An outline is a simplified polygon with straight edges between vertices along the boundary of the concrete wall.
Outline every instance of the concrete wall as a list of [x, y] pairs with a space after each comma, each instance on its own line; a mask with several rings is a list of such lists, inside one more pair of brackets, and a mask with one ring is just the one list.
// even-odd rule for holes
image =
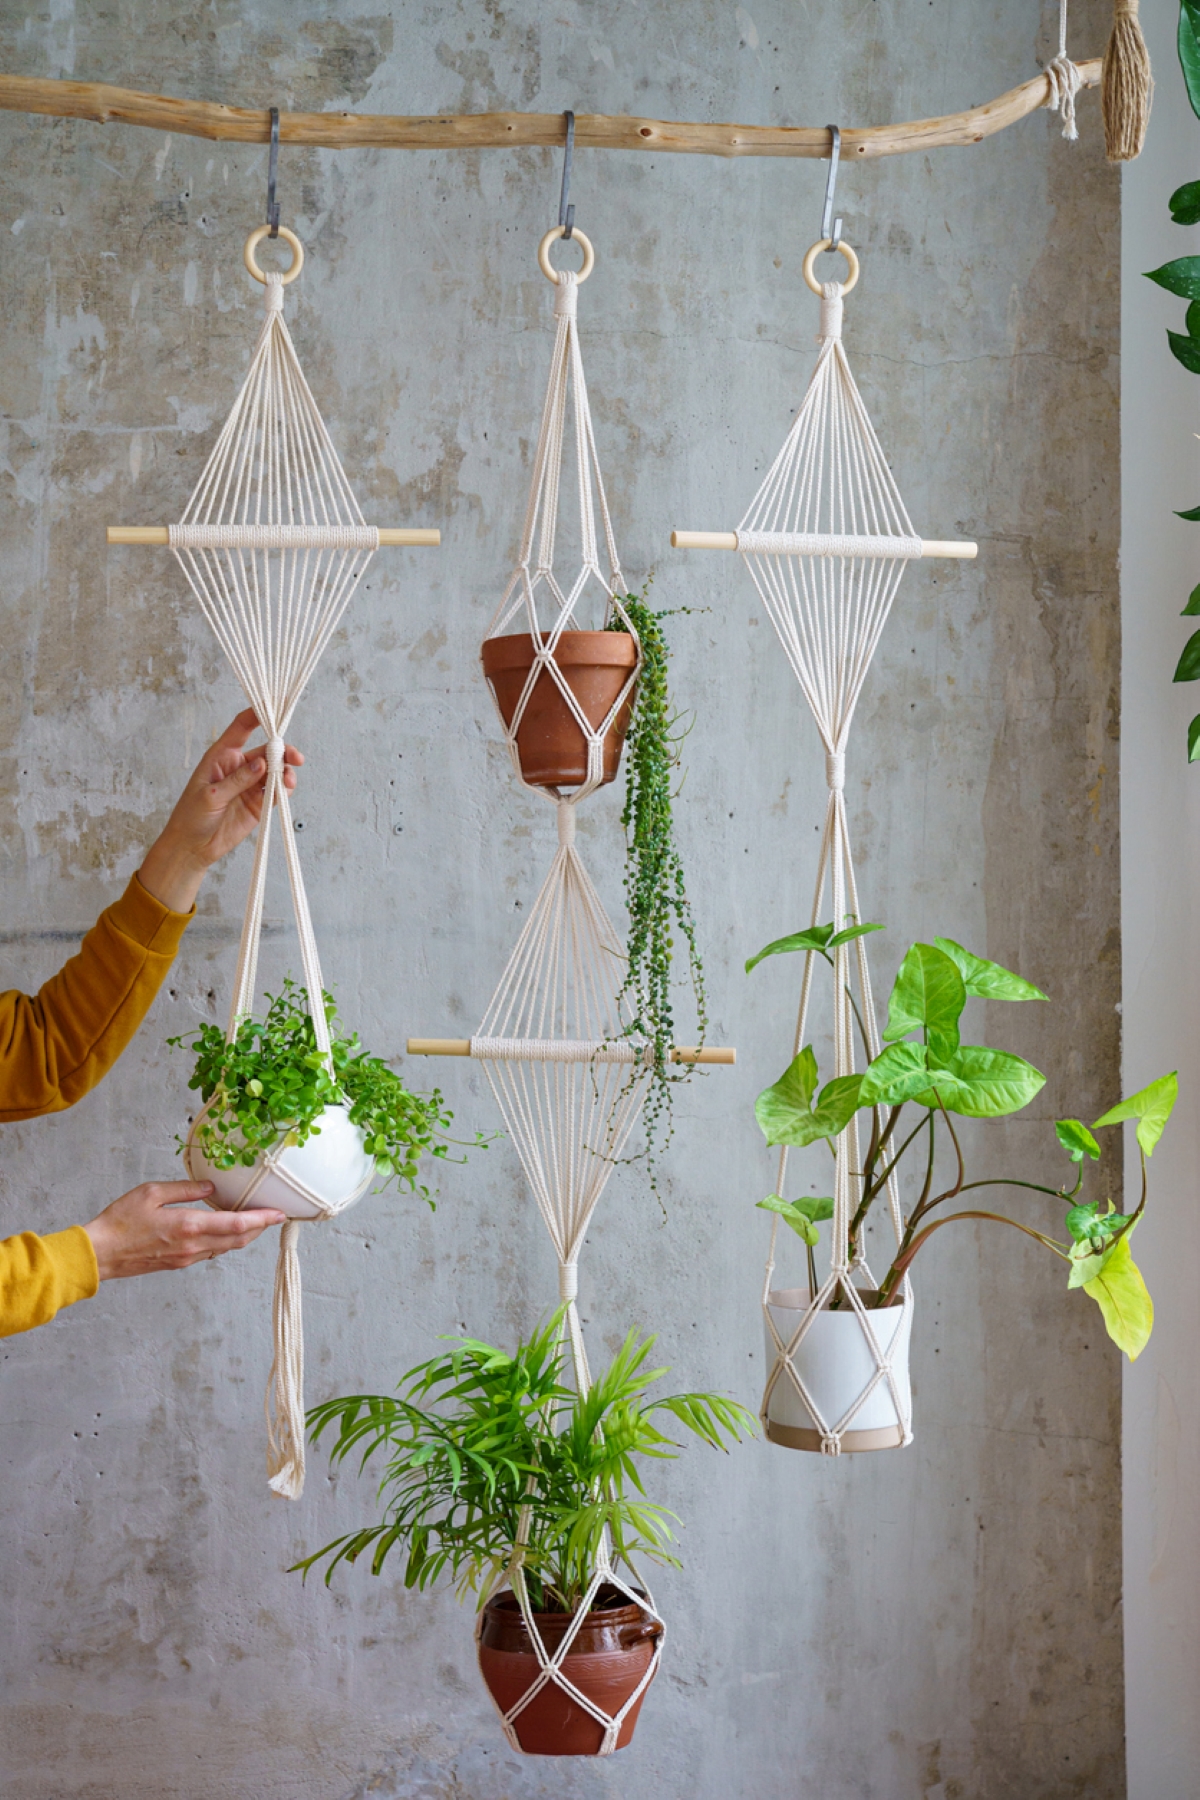
[[[507, 1751], [473, 1668], [470, 1613], [359, 1571], [305, 1592], [286, 1566], [371, 1511], [369, 1486], [315, 1466], [301, 1505], [274, 1503], [264, 1487], [260, 1398], [268, 1366], [269, 1246], [184, 1275], [111, 1286], [40, 1333], [4, 1342], [0, 1788], [6, 1800], [350, 1800], [350, 1796], [665, 1800], [1122, 1796], [1118, 1365], [1092, 1311], [1024, 1239], [946, 1232], [917, 1267], [916, 1443], [905, 1453], [829, 1462], [755, 1444], [726, 1459], [696, 1450], [662, 1476], [662, 1497], [685, 1517], [684, 1570], [659, 1581], [673, 1643], [633, 1749], [608, 1764], [544, 1767]], [[864, 275], [846, 315], [849, 350], [918, 529], [980, 540], [978, 565], [909, 573], [861, 705], [849, 766], [852, 824], [881, 983], [910, 937], [945, 931], [1042, 982], [1056, 1004], [979, 1018], [974, 1032], [1027, 1053], [1050, 1077], [1028, 1120], [999, 1131], [988, 1165], [1058, 1172], [1047, 1121], [1066, 1108], [1091, 1118], [1118, 1090], [1116, 176], [1104, 166], [1093, 97], [1073, 149], [1043, 115], [983, 146], [846, 169], [840, 199]], [[475, 650], [513, 557], [549, 346], [550, 295], [533, 253], [558, 204], [553, 154], [283, 153], [281, 206], [310, 249], [288, 307], [301, 356], [369, 518], [440, 524], [443, 550], [381, 557], [296, 721], [309, 760], [297, 813], [327, 976], [368, 1045], [396, 1056], [409, 1032], [467, 1032], [477, 1023], [553, 850], [553, 816], [510, 779]], [[680, 821], [710, 973], [713, 1040], [737, 1043], [740, 1062], [685, 1091], [660, 1212], [637, 1170], [615, 1177], [591, 1232], [581, 1298], [597, 1356], [633, 1323], [654, 1328], [679, 1380], [757, 1400], [763, 1371], [757, 1303], [767, 1231], [752, 1206], [772, 1180], [751, 1103], [786, 1060], [797, 972], [778, 963], [744, 979], [742, 958], [806, 914], [824, 781], [814, 729], [740, 567], [669, 552], [670, 527], [732, 525], [784, 435], [812, 364], [816, 311], [799, 271], [819, 218], [823, 165], [579, 154], [574, 198], [599, 260], [580, 307], [599, 443], [628, 575], [701, 612], [676, 622], [678, 701], [696, 712]], [[260, 313], [239, 252], [263, 205], [265, 155], [145, 132], [0, 115], [0, 389], [3, 412], [0, 853], [6, 980], [36, 985], [128, 876], [199, 747], [238, 708], [237, 692], [165, 553], [104, 552], [103, 524], [176, 517], [236, 388]], [[57, 0], [43, 15], [0, 6], [5, 67], [246, 103], [391, 111], [563, 108], [792, 123], [917, 117], [999, 94], [1051, 53], [1049, 15], [1016, 0], [856, 7], [835, 3], [482, 5]], [[461, 1327], [512, 1342], [553, 1300], [553, 1259], [509, 1146], [446, 1174], [436, 1217], [410, 1200], [372, 1200], [304, 1245], [310, 1398], [381, 1387]], [[0, 1206], [11, 1230], [82, 1220], [139, 1179], [172, 1173], [187, 1072], [163, 1038], [226, 1008], [249, 859], [245, 851], [210, 883], [177, 969], [120, 1069], [72, 1114], [6, 1130]], [[584, 808], [582, 849], [614, 911], [621, 891], [616, 793]], [[493, 1126], [493, 1104], [470, 1066], [446, 1065], [442, 1083], [465, 1124]], [[274, 879], [264, 981], [295, 965], [282, 875]], [[1078, 53], [1099, 49], [1107, 7], [1071, 8]]]
[[1125, 1373], [1123, 1417], [1128, 1780], [1133, 1800], [1190, 1800], [1200, 1778], [1200, 1724], [1193, 1701], [1200, 1682], [1200, 1566], [1193, 1520], [1200, 1402], [1191, 1373], [1200, 1343], [1196, 1304], [1197, 1264], [1191, 1225], [1197, 1201], [1197, 956], [1200, 934], [1191, 851], [1200, 821], [1197, 770], [1186, 763], [1186, 725], [1197, 709], [1195, 688], [1169, 685], [1191, 623], [1178, 616], [1198, 577], [1195, 529], [1172, 514], [1195, 503], [1197, 384], [1169, 354], [1164, 330], [1181, 328], [1182, 305], [1144, 279], [1144, 271], [1198, 248], [1196, 231], [1171, 224], [1166, 198], [1193, 173], [1200, 135], [1174, 55], [1174, 8], [1152, 8], [1146, 24], [1160, 76], [1146, 151], [1124, 178], [1122, 263], [1123, 457], [1122, 899], [1124, 955], [1124, 1057], [1126, 1086], [1135, 1087], [1146, 1073], [1179, 1067], [1182, 1101], [1153, 1164], [1153, 1210], [1139, 1234], [1138, 1256], [1159, 1308], [1155, 1333], [1145, 1354]]

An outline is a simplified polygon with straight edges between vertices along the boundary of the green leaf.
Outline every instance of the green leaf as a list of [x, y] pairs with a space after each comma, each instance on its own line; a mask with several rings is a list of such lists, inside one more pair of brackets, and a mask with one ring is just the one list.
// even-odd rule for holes
[[[954, 1084], [948, 1091], [945, 1077], [939, 1073], [935, 1085], [947, 1110], [968, 1117], [987, 1118], [1005, 1116], [1020, 1110], [1029, 1103], [1044, 1085], [1045, 1077], [1028, 1062], [1016, 1055], [982, 1046], [967, 1045], [962, 1047], [949, 1072]], [[936, 1105], [936, 1098], [921, 1098], [920, 1104]]]
[[[1192, 373], [1200, 374], [1200, 342], [1191, 336], [1168, 330], [1167, 335], [1170, 350], [1179, 362]], [[1178, 515], [1182, 517], [1193, 517], [1190, 513]]]
[[1193, 111], [1200, 117], [1200, 7], [1195, 0], [1181, 0], [1177, 37], [1177, 47], [1180, 62]]
[[1154, 1314], [1153, 1303], [1139, 1269], [1132, 1259], [1129, 1238], [1127, 1234], [1119, 1238], [1107, 1257], [1100, 1272], [1084, 1284], [1084, 1290], [1099, 1305], [1109, 1337], [1134, 1361], [1151, 1336]]
[[929, 1071], [927, 1053], [923, 1046], [912, 1042], [889, 1044], [869, 1065], [862, 1079], [860, 1098], [862, 1104], [896, 1106], [915, 1099], [929, 1088]]
[[1193, 508], [1176, 512], [1176, 516], [1188, 522], [1200, 522], [1200, 505]]
[[1192, 591], [1182, 612], [1181, 616], [1194, 616], [1200, 613], [1200, 585], [1197, 585]]
[[824, 952], [833, 932], [833, 924], [816, 926], [771, 942], [745, 963], [745, 970], [747, 974], [765, 958], [776, 954], [796, 952]]
[[904, 957], [889, 999], [887, 1026], [883, 1034], [885, 1039], [900, 1039], [917, 1029], [933, 1030], [957, 1040], [958, 1021], [966, 1002], [966, 989], [961, 975], [953, 960], [940, 948], [918, 942], [912, 945]]
[[817, 1064], [810, 1045], [800, 1052], [779, 1081], [759, 1095], [755, 1109], [756, 1117], [768, 1144], [800, 1147], [839, 1135], [859, 1105], [862, 1075], [836, 1078], [827, 1084], [812, 1107], [812, 1099], [817, 1080]]
[[1189, 640], [1182, 651], [1173, 679], [1176, 683], [1200, 679], [1200, 631], [1196, 631]]
[[827, 949], [831, 950], [843, 944], [848, 943], [867, 934], [885, 929], [884, 925], [872, 923], [862, 923], [846, 927], [835, 933], [828, 940]]
[[1191, 300], [1200, 299], [1200, 256], [1186, 256], [1171, 260], [1156, 270], [1145, 272], [1145, 277], [1172, 293]]
[[962, 977], [967, 995], [995, 1000], [1014, 1001], [1047, 1000], [1047, 995], [1031, 983], [993, 962], [977, 957], [952, 940], [939, 937], [934, 940], [935, 946], [954, 961]]
[[1132, 1119], [1137, 1120], [1136, 1134], [1140, 1149], [1149, 1157], [1161, 1136], [1178, 1096], [1178, 1080], [1176, 1071], [1158, 1079], [1112, 1108], [1094, 1123], [1098, 1129]]
[[1185, 316], [1185, 327], [1188, 335], [1194, 340], [1200, 340], [1200, 300], [1193, 300], [1188, 306]]
[[1107, 1257], [1108, 1251], [1095, 1252], [1088, 1239], [1080, 1239], [1073, 1243], [1069, 1255], [1071, 1266], [1068, 1282], [1068, 1291], [1084, 1287], [1101, 1273]]
[[1058, 1140], [1074, 1162], [1081, 1163], [1085, 1154], [1094, 1160], [1099, 1159], [1101, 1153], [1099, 1147], [1091, 1133], [1078, 1119], [1062, 1119], [1055, 1122], [1055, 1129]]
[[1189, 763], [1200, 760], [1200, 715], [1196, 715], [1191, 722], [1188, 728], [1188, 759]]
[[1183, 225], [1200, 223], [1200, 181], [1193, 181], [1182, 185], [1173, 192], [1168, 202], [1173, 222]]
[[819, 1234], [815, 1223], [800, 1206], [787, 1202], [777, 1195], [771, 1195], [757, 1203], [758, 1208], [776, 1213], [811, 1247], [815, 1247], [819, 1241]]

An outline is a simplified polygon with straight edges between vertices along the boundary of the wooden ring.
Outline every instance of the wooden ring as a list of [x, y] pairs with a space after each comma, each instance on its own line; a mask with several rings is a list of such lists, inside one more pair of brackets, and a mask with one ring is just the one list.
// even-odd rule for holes
[[[540, 268], [548, 280], [557, 285], [560, 277], [549, 260], [549, 248], [553, 242], [565, 236], [565, 227], [559, 224], [545, 233], [538, 247], [538, 260]], [[572, 232], [572, 241], [578, 241], [582, 247], [584, 256], [583, 264], [577, 275], [577, 284], [581, 284], [588, 278], [594, 267], [595, 255], [591, 242], [583, 231], [575, 227]]]
[[[292, 252], [293, 260], [290, 266], [281, 276], [283, 285], [288, 285], [297, 278], [304, 264], [304, 251], [302, 243], [293, 231], [286, 227], [279, 226], [277, 237], [286, 243]], [[242, 257], [248, 272], [261, 284], [266, 285], [266, 276], [257, 264], [254, 253], [259, 243], [270, 235], [270, 226], [263, 224], [254, 230], [246, 240]]]
[[[815, 262], [818, 255], [833, 248], [831, 239], [826, 238], [812, 245], [805, 256], [802, 267], [803, 278], [811, 291], [821, 297], [823, 291], [821, 284], [816, 281], [813, 271]], [[859, 259], [851, 246], [843, 240], [836, 247], [848, 264], [848, 278], [841, 288], [842, 295], [848, 294], [857, 284], [860, 271]]]

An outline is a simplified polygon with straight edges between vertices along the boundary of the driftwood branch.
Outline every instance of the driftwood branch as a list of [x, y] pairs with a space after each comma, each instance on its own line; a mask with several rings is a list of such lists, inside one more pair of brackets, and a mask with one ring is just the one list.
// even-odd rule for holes
[[[265, 143], [270, 137], [270, 112], [147, 94], [116, 86], [0, 75], [0, 109], [106, 123], [123, 123], [215, 141]], [[355, 114], [281, 112], [279, 137], [283, 143], [334, 148], [451, 149], [554, 147], [564, 143], [563, 114], [503, 113], [417, 117]], [[772, 127], [663, 121], [625, 116], [577, 114], [575, 147], [735, 156], [825, 157], [830, 135], [826, 127]], [[841, 131], [842, 155], [866, 158], [982, 141], [1046, 105], [1051, 98], [1049, 78], [1042, 74], [994, 100], [962, 112], [926, 120]], [[1084, 87], [1099, 86], [1102, 62], [1097, 58], [1078, 64]]]

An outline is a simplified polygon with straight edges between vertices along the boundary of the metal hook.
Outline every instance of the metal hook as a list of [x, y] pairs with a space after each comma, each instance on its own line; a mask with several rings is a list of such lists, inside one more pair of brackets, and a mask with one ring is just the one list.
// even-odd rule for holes
[[270, 112], [270, 144], [268, 169], [266, 218], [270, 238], [277, 238], [279, 233], [280, 209], [276, 196], [276, 189], [279, 143], [280, 116], [278, 107], [271, 107]]
[[836, 251], [840, 243], [843, 223], [842, 217], [834, 218], [834, 198], [840, 154], [840, 129], [835, 125], [828, 125], [828, 129], [831, 135], [830, 164], [825, 194], [820, 235], [822, 240], [830, 239], [829, 248]]
[[563, 228], [563, 240], [569, 240], [572, 236], [575, 213], [575, 206], [568, 204], [569, 198], [575, 128], [575, 116], [573, 111], [567, 110], [564, 115], [566, 126], [565, 148], [560, 196], [559, 219], [559, 226]]

